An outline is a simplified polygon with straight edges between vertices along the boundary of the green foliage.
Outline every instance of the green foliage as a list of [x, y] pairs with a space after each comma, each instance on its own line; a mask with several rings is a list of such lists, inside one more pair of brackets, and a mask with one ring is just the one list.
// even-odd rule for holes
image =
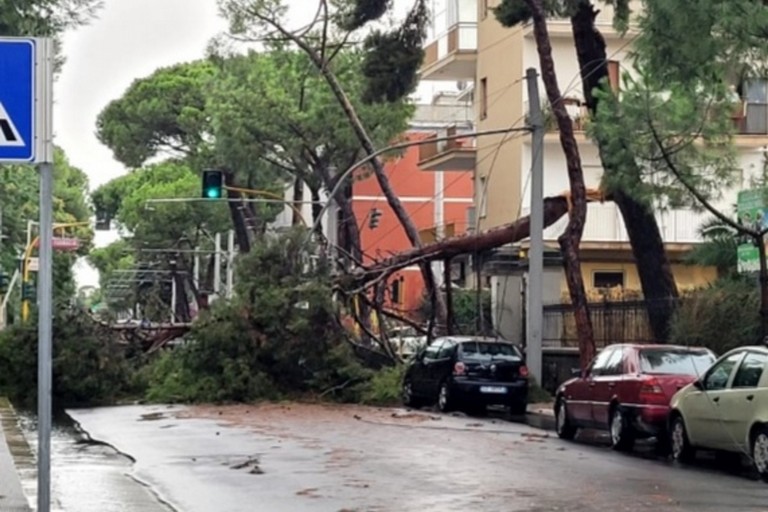
[[69, 28], [86, 23], [94, 15], [96, 10], [103, 4], [102, 0], [26, 0], [0, 3], [0, 36], [28, 36], [32, 34], [36, 36], [57, 36]]
[[364, 45], [366, 54], [362, 72], [368, 81], [362, 100], [369, 104], [386, 102], [393, 103], [401, 100], [414, 91], [418, 84], [418, 71], [424, 57], [423, 42], [426, 34], [425, 28], [428, 17], [427, 9], [424, 2], [418, 2], [402, 25], [396, 29], [388, 32], [374, 31], [366, 38]]
[[687, 4], [684, 12], [680, 10], [680, 4], [674, 0], [645, 0], [643, 10], [639, 17], [640, 34], [636, 41], [638, 62], [642, 68], [652, 73], [662, 82], [696, 84], [701, 82], [721, 84], [745, 75], [764, 76], [766, 58], [768, 53], [768, 12], [762, 2], [751, 0], [700, 0]]
[[288, 394], [313, 394], [339, 387], [338, 399], [351, 399], [357, 396], [357, 385], [367, 379], [368, 373], [354, 360], [336, 321], [327, 269], [321, 266], [308, 266], [303, 248], [306, 232], [299, 231], [280, 238], [264, 240], [238, 262], [237, 296], [232, 302], [217, 304], [196, 322], [189, 336], [190, 342], [157, 362], [150, 374], [149, 399], [160, 400], [242, 402]]
[[696, 245], [692, 251], [686, 255], [685, 262], [690, 264], [716, 267], [721, 277], [735, 276], [737, 271], [737, 263], [738, 233], [729, 225], [718, 219], [713, 217], [701, 225], [698, 230], [700, 236], [705, 242]]
[[705, 346], [720, 354], [734, 347], [760, 342], [760, 302], [759, 293], [755, 281], [751, 279], [738, 277], [722, 279], [709, 287], [694, 291], [684, 298], [671, 325], [671, 342], [676, 344]]
[[[477, 291], [470, 289], [453, 289], [452, 296], [454, 327], [457, 333], [467, 335], [486, 334], [493, 324], [491, 297], [490, 291], [481, 289], [480, 298], [483, 317], [483, 332], [477, 333]], [[423, 297], [420, 312], [422, 318], [425, 322], [430, 318], [431, 305], [428, 297]]]
[[403, 365], [398, 365], [393, 367], [387, 367], [375, 372], [373, 376], [367, 384], [362, 394], [362, 402], [366, 404], [377, 405], [393, 405], [401, 403], [402, 397], [402, 382], [406, 367]]
[[[53, 398], [55, 407], [112, 403], [130, 390], [131, 368], [125, 356], [124, 350], [117, 342], [112, 334], [91, 321], [85, 312], [77, 310], [59, 310], [54, 320], [53, 373]], [[37, 371], [37, 326], [31, 321], [28, 326], [12, 326], [0, 333], [0, 394], [6, 395], [16, 403], [25, 406], [32, 406], [36, 401]]]
[[[332, 165], [342, 171], [359, 159], [360, 143], [337, 99], [316, 67], [304, 53], [276, 47], [265, 53], [254, 52], [225, 60], [221, 65], [220, 77], [213, 88], [209, 108], [216, 137], [217, 155], [242, 164], [246, 162], [268, 164], [274, 172], [289, 173], [305, 179], [311, 184], [319, 185], [320, 179], [317, 174]], [[363, 104], [365, 81], [361, 76], [366, 56], [362, 51], [349, 49], [339, 52], [329, 65], [344, 88], [359, 117], [377, 146], [385, 146], [407, 128], [407, 121], [414, 110], [405, 100], [389, 104]]]
[[702, 86], [693, 91], [687, 84], [661, 83], [648, 74], [634, 80], [625, 75], [620, 102], [610, 91], [595, 91], [599, 101], [599, 111], [588, 132], [602, 143], [603, 163], [613, 171], [603, 176], [603, 186], [606, 191], [621, 190], [628, 191], [636, 198], [647, 201], [657, 200], [657, 206], [664, 208], [690, 207], [701, 209], [701, 203], [689, 192], [691, 188], [706, 200], [717, 199], [735, 181], [736, 153], [731, 142], [733, 127], [730, 116], [734, 106], [723, 86]]
[[377, 20], [383, 16], [392, 4], [392, 0], [352, 0], [350, 5], [348, 6], [339, 13], [339, 26], [343, 29], [351, 31], [360, 28], [369, 22]]
[[167, 151], [188, 156], [199, 154], [204, 148], [208, 121], [205, 111], [207, 87], [214, 75], [214, 68], [209, 62], [199, 61], [159, 69], [148, 77], [135, 80], [122, 97], [111, 102], [100, 114], [97, 121], [97, 134], [100, 141], [112, 149], [115, 158], [129, 167], [139, 167], [159, 152]]

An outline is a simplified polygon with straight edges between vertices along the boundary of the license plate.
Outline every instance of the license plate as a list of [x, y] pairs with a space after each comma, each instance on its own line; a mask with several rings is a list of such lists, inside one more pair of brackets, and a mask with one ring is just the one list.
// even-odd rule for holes
[[503, 386], [481, 386], [480, 390], [482, 394], [483, 393], [503, 394], [507, 392], [507, 388]]

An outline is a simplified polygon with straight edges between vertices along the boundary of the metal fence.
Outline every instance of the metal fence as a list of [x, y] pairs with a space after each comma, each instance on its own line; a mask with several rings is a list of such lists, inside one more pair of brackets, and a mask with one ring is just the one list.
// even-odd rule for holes
[[[594, 302], [589, 304], [590, 315], [594, 332], [595, 346], [600, 348], [613, 343], [646, 343], [653, 342], [654, 338], [650, 325], [647, 312], [650, 302], [642, 300], [615, 302]], [[569, 304], [544, 305], [543, 332], [543, 347], [559, 348], [578, 347], [573, 305]]]

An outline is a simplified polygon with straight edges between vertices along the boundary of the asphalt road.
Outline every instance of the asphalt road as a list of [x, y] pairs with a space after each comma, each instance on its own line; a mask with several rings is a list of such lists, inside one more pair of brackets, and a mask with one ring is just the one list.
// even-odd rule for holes
[[190, 408], [137, 406], [71, 411], [72, 416], [94, 437], [130, 454], [136, 461], [132, 474], [178, 510], [188, 512], [290, 511], [333, 512], [415, 511], [604, 512], [662, 511], [730, 512], [768, 510], [768, 484], [756, 481], [748, 471], [706, 460], [693, 467], [680, 467], [655, 457], [649, 448], [636, 455], [617, 454], [593, 439], [586, 442], [564, 442], [543, 431], [498, 419], [480, 419], [387, 409], [301, 405], [272, 405]]

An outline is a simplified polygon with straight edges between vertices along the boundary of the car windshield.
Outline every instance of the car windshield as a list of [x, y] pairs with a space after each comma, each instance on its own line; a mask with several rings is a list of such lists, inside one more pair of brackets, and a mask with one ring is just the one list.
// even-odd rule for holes
[[701, 376], [711, 365], [715, 359], [712, 353], [705, 350], [685, 350], [663, 349], [645, 349], [640, 351], [640, 367], [642, 373], [651, 374], [670, 374], [694, 376]]
[[520, 354], [516, 347], [509, 343], [487, 342], [463, 342], [461, 345], [461, 351], [464, 358], [473, 359], [500, 359], [517, 361], [521, 360]]

